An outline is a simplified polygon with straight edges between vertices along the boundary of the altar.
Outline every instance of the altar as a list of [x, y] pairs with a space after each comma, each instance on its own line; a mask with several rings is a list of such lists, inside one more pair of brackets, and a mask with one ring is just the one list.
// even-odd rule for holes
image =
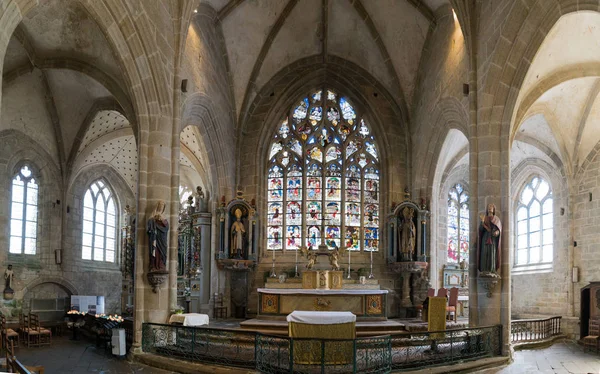
[[295, 311], [341, 311], [353, 313], [360, 320], [387, 320], [387, 290], [372, 289], [288, 289], [258, 288], [259, 299], [258, 314], [257, 318], [268, 319], [283, 319], [289, 314]]

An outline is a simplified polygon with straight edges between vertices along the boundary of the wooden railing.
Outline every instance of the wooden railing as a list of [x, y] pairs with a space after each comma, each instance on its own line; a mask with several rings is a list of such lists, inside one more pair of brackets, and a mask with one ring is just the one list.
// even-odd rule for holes
[[561, 333], [561, 316], [555, 316], [542, 319], [531, 319], [515, 320], [511, 321], [511, 339], [512, 343], [538, 342], [546, 340]]

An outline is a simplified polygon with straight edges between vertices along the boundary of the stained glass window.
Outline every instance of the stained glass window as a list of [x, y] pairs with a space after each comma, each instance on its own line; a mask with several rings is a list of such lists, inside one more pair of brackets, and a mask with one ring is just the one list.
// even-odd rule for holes
[[289, 111], [279, 124], [269, 149], [267, 185], [267, 249], [272, 250], [297, 250], [301, 245], [312, 246], [314, 250], [320, 245], [325, 245], [330, 249], [343, 246], [353, 250], [377, 251], [379, 247], [379, 187], [380, 183], [379, 164], [379, 155], [375, 139], [368, 123], [356, 110], [349, 99], [332, 90], [317, 90], [298, 101]]
[[97, 180], [91, 184], [84, 196], [83, 213], [82, 254], [82, 259], [87, 260], [111, 262], [115, 261], [116, 228], [117, 224], [115, 201], [107, 184], [101, 180]]
[[515, 266], [526, 266], [538, 268], [548, 267], [553, 262], [553, 199], [551, 187], [547, 181], [535, 175], [531, 180], [523, 189], [519, 196], [516, 221], [517, 221], [517, 240], [515, 260]]
[[12, 181], [11, 211], [10, 214], [10, 237], [9, 252], [17, 254], [36, 254], [37, 240], [38, 196], [38, 185], [30, 167], [25, 164], [15, 176]]
[[462, 184], [457, 184], [450, 189], [448, 196], [448, 211], [447, 236], [448, 240], [447, 255], [447, 261], [450, 263], [458, 263], [464, 260], [467, 264], [469, 260], [469, 208], [468, 203], [469, 197]]

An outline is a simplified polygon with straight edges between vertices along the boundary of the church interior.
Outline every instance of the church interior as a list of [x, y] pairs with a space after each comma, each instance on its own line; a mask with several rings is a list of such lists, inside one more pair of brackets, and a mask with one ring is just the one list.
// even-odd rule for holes
[[562, 340], [600, 366], [600, 206], [600, 1], [591, 0], [0, 0], [0, 270], [5, 284], [0, 299], [3, 346], [16, 351], [59, 344], [60, 335], [104, 339], [115, 353], [115, 331], [125, 329], [123, 355], [136, 362], [179, 372], [198, 372], [212, 365], [267, 372], [389, 372], [434, 367], [446, 372], [509, 364], [518, 350]]

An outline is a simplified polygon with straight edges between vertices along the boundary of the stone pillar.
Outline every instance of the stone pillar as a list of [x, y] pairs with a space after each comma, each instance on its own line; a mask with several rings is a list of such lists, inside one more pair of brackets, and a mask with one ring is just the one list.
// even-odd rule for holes
[[200, 226], [201, 234], [201, 241], [200, 245], [201, 251], [200, 256], [200, 260], [203, 267], [203, 271], [201, 276], [200, 291], [200, 303], [202, 308], [206, 305], [207, 309], [210, 297], [211, 266], [211, 231], [212, 213], [203, 213], [198, 216], [197, 222]]

